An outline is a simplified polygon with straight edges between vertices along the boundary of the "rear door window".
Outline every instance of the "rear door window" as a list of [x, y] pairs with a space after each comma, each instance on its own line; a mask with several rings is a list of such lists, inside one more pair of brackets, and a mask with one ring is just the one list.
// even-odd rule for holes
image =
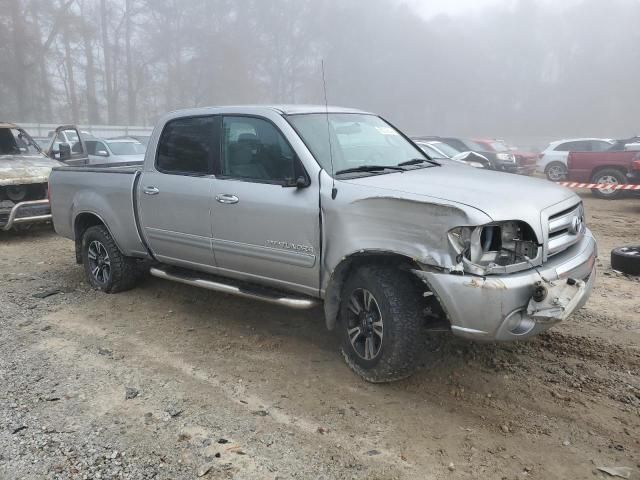
[[569, 151], [582, 152], [591, 151], [591, 142], [587, 141], [572, 141], [563, 143], [556, 147], [555, 151], [564, 151], [571, 152]]
[[182, 118], [169, 121], [164, 128], [158, 144], [156, 167], [158, 171], [169, 174], [184, 175], [208, 175], [213, 173], [215, 164], [219, 161], [219, 136], [220, 116], [207, 116], [205, 117], [196, 117]]

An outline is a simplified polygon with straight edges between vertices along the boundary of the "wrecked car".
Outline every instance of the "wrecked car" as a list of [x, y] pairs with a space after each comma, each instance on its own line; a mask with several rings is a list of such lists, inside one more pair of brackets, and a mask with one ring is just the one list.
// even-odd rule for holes
[[50, 207], [47, 193], [48, 189], [48, 179], [52, 168], [63, 164], [46, 156], [36, 142], [29, 136], [27, 132], [15, 125], [7, 123], [0, 123], [0, 229], [5, 231], [15, 228], [25, 228], [34, 223], [45, 222], [51, 219]]
[[356, 110], [319, 106], [201, 108], [174, 112], [164, 117], [153, 132], [143, 164], [54, 168], [49, 182], [55, 231], [75, 242], [76, 256], [92, 286], [110, 294], [132, 288], [146, 269], [155, 277], [298, 309], [311, 308], [323, 302], [326, 327], [338, 331], [341, 351], [349, 367], [370, 382], [392, 381], [410, 375], [416, 367], [423, 329], [441, 329], [444, 324], [455, 334], [475, 341], [511, 341], [529, 338], [564, 320], [586, 302], [595, 279], [596, 242], [585, 225], [582, 201], [572, 191], [546, 181], [430, 160], [406, 135], [377, 115]]

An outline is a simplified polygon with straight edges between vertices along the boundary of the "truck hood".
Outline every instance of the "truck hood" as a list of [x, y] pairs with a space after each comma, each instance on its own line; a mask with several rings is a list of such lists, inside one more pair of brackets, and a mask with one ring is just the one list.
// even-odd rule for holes
[[571, 198], [575, 197], [577, 203], [580, 199], [571, 191], [546, 180], [464, 166], [445, 166], [424, 168], [401, 172], [350, 179], [345, 182], [395, 193], [421, 196], [458, 203], [480, 210], [495, 221], [514, 220], [525, 220], [534, 227], [540, 224], [542, 210]]
[[0, 155], [0, 186], [30, 184], [47, 182], [52, 168], [65, 165], [62, 163], [41, 155]]

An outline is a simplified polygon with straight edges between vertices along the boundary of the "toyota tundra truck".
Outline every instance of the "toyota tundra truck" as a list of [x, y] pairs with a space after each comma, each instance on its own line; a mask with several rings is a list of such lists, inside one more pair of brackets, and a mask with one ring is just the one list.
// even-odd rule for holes
[[357, 110], [320, 106], [264, 106], [190, 109], [167, 114], [154, 129], [143, 164], [99, 166], [66, 166], [54, 169], [49, 182], [55, 231], [75, 242], [76, 261], [82, 264], [90, 285], [109, 294], [131, 289], [145, 271], [158, 278], [302, 310], [322, 304], [327, 328], [338, 332], [341, 352], [349, 366], [368, 382], [385, 382], [409, 376], [415, 368], [426, 331], [448, 327], [453, 334], [475, 341], [511, 341], [529, 338], [564, 320], [587, 301], [595, 279], [596, 242], [585, 224], [582, 200], [568, 189], [543, 180], [437, 162], [421, 151], [407, 136], [379, 116]]

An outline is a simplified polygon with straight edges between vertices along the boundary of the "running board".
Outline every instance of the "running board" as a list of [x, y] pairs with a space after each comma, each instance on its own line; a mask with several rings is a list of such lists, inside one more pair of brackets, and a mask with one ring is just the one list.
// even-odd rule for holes
[[279, 291], [261, 287], [252, 287], [245, 284], [240, 285], [232, 281], [228, 283], [224, 283], [214, 280], [206, 274], [201, 274], [185, 270], [171, 269], [170, 271], [152, 267], [149, 274], [158, 278], [169, 280], [210, 290], [262, 301], [295, 309], [309, 309], [315, 307], [320, 302], [310, 297], [305, 297], [287, 296]]

